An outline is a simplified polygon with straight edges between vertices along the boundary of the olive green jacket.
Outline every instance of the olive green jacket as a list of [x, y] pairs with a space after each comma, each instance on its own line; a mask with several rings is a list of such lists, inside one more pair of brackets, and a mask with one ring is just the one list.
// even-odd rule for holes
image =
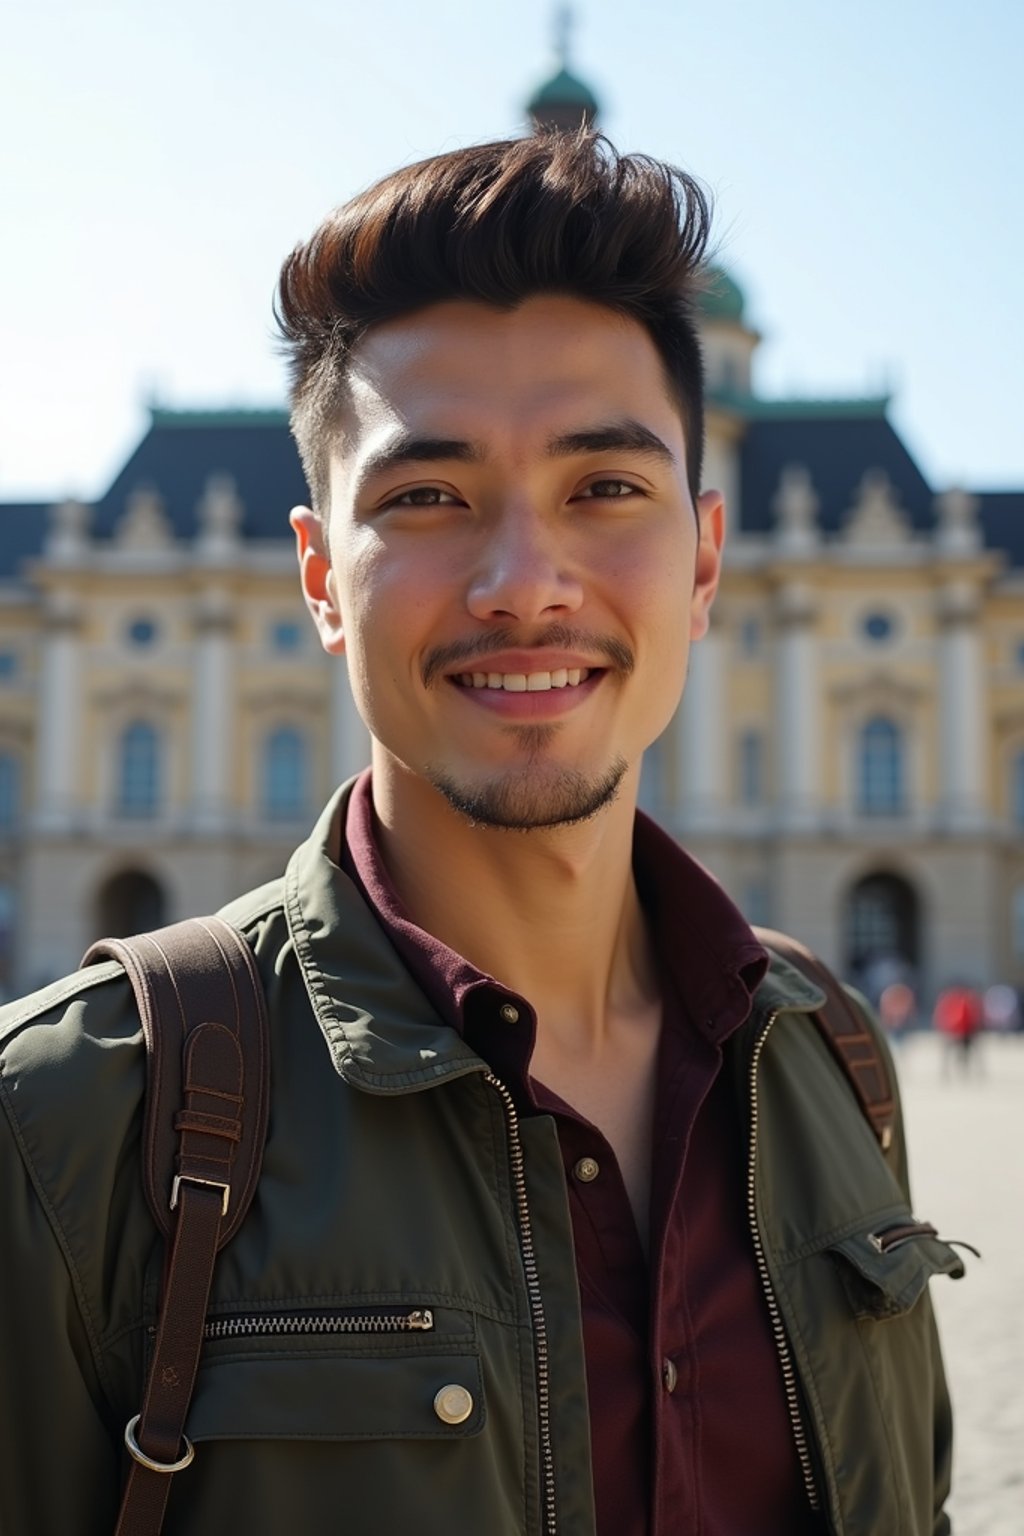
[[[272, 1041], [271, 1124], [258, 1191], [242, 1230], [221, 1255], [214, 1278], [209, 1331], [187, 1427], [197, 1455], [171, 1485], [166, 1536], [309, 1536], [333, 1529], [348, 1535], [593, 1536], [587, 1400], [572, 1237], [561, 1155], [550, 1116], [518, 1120], [506, 1090], [418, 992], [364, 902], [330, 857], [346, 797], [343, 790], [278, 881], [226, 909], [253, 946], [268, 995]], [[145, 1052], [129, 986], [117, 965], [105, 962], [5, 1008], [0, 1016], [0, 1186], [4, 1239], [0, 1270], [3, 1455], [0, 1528], [6, 1536], [110, 1536], [123, 1474], [122, 1428], [138, 1409], [162, 1261], [141, 1186], [139, 1152]], [[932, 1273], [960, 1274], [957, 1253], [927, 1236], [880, 1246], [874, 1238], [911, 1222], [901, 1135], [888, 1165], [810, 1018], [822, 995], [787, 964], [776, 960], [758, 992], [753, 1016], [728, 1046], [727, 1061], [748, 1126], [751, 1234], [773, 1319], [799, 1448], [826, 1530], [850, 1536], [935, 1536], [950, 1529], [942, 1510], [949, 1477], [950, 1417], [926, 1285]]]

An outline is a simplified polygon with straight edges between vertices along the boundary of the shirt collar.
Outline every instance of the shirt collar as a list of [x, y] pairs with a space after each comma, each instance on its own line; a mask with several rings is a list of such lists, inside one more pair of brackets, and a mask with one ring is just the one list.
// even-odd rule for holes
[[[665, 980], [674, 989], [692, 1026], [718, 1046], [746, 1020], [751, 1010], [753, 995], [768, 969], [769, 955], [715, 878], [642, 812], [637, 812], [634, 836], [634, 870], [640, 897], [651, 926], [654, 949]], [[439, 1014], [459, 1032], [465, 1034], [467, 1011], [488, 990], [521, 1011], [529, 1004], [414, 923], [402, 904], [381, 856], [369, 769], [352, 786], [339, 862], [362, 893], [400, 958]]]

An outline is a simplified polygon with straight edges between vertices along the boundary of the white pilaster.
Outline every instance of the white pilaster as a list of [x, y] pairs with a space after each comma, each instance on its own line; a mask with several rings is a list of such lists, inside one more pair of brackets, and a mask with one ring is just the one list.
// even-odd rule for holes
[[820, 811], [820, 737], [819, 696], [814, 631], [816, 604], [810, 587], [805, 582], [789, 581], [779, 590], [777, 612], [779, 630], [777, 642], [777, 733], [778, 797], [781, 826], [788, 831], [811, 830], [817, 825]]
[[40, 701], [38, 759], [39, 798], [36, 825], [39, 830], [51, 834], [71, 829], [76, 803], [75, 789], [79, 757], [80, 690], [80, 610], [76, 599], [70, 593], [54, 592], [47, 606], [46, 629], [42, 659]]
[[330, 657], [331, 679], [331, 767], [332, 779], [335, 787], [366, 767], [370, 761], [370, 736], [355, 705], [349, 679], [348, 667], [344, 657]]
[[194, 824], [198, 830], [207, 833], [225, 831], [229, 815], [229, 789], [233, 712], [231, 691], [232, 663], [232, 615], [229, 595], [221, 588], [211, 588], [201, 596], [196, 615], [196, 643], [197, 663], [194, 682], [193, 709], [192, 795]]
[[723, 691], [725, 675], [724, 638], [714, 619], [706, 635], [691, 646], [687, 679], [682, 702], [670, 728], [675, 734], [675, 762], [679, 764], [681, 777], [678, 799], [681, 829], [696, 834], [717, 832], [722, 828], [726, 806], [727, 773]]
[[976, 831], [985, 824], [986, 740], [985, 674], [976, 591], [970, 583], [950, 580], [942, 589], [939, 600], [940, 642], [940, 823], [952, 831]]

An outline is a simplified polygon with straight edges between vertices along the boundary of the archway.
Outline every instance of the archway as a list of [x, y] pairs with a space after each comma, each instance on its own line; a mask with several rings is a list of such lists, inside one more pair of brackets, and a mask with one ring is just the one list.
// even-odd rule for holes
[[127, 868], [110, 877], [99, 890], [96, 901], [96, 919], [97, 937], [124, 937], [162, 926], [166, 923], [166, 901], [163, 889], [157, 880], [145, 871]]
[[882, 988], [892, 980], [915, 981], [919, 975], [920, 958], [920, 903], [914, 887], [903, 877], [887, 871], [875, 871], [863, 877], [850, 888], [846, 900], [843, 920], [845, 973], [857, 982], [875, 1002]]

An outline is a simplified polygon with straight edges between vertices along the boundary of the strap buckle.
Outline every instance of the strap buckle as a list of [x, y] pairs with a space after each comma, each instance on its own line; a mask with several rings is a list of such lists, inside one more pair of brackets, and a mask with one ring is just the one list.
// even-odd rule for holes
[[230, 1183], [206, 1178], [191, 1174], [178, 1174], [173, 1177], [170, 1201], [170, 1209], [175, 1210], [178, 1203], [179, 1189], [182, 1182], [219, 1189], [222, 1191], [222, 1215], [226, 1216], [228, 1211], [230, 1192]]
[[175, 1462], [163, 1463], [150, 1458], [139, 1446], [136, 1439], [135, 1432], [142, 1414], [137, 1414], [127, 1423], [124, 1434], [124, 1442], [133, 1459], [141, 1465], [154, 1472], [169, 1475], [176, 1473], [189, 1466], [195, 1455], [194, 1446], [187, 1436], [182, 1435], [185, 1451], [184, 1455]]

